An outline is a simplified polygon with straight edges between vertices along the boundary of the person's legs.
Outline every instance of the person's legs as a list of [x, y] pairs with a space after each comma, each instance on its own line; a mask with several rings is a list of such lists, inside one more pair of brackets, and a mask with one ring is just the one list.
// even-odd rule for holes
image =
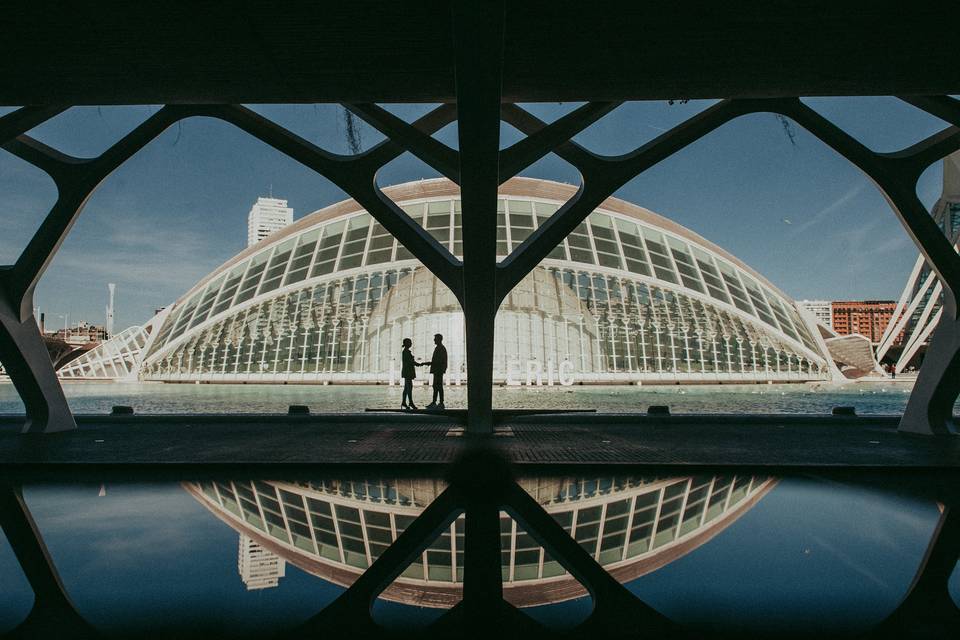
[[440, 405], [444, 404], [443, 375], [444, 374], [434, 374], [433, 389], [433, 401]]
[[414, 402], [412, 397], [413, 383], [413, 378], [409, 379], [405, 379], [405, 392], [409, 408], [413, 409], [417, 408]]

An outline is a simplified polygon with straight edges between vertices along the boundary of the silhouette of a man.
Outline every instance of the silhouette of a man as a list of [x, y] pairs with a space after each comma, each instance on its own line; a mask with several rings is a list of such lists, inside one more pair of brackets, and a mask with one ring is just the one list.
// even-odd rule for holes
[[430, 409], [445, 409], [444, 400], [443, 377], [447, 369], [448, 362], [447, 355], [447, 351], [443, 343], [443, 335], [438, 333], [434, 335], [435, 348], [430, 361], [422, 364], [430, 366], [429, 372], [433, 375], [433, 401], [425, 408]]

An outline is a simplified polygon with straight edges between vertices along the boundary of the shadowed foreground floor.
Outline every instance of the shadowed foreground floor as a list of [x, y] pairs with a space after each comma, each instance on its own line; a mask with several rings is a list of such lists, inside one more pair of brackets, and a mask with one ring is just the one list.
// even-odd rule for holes
[[[297, 466], [375, 464], [427, 466], [450, 463], [471, 439], [465, 436], [463, 414], [401, 414], [369, 412], [364, 414], [243, 416], [78, 416], [78, 430], [48, 435], [19, 435], [20, 417], [0, 417], [0, 470], [52, 467], [107, 470], [133, 464], [165, 468], [211, 466], [220, 471], [257, 466], [291, 469]], [[555, 465], [620, 465], [662, 467], [722, 466], [937, 469], [960, 468], [960, 438], [927, 438], [897, 433], [898, 417], [782, 416], [677, 416], [615, 415], [577, 413], [562, 415], [501, 413], [491, 442], [511, 461], [522, 466]]]

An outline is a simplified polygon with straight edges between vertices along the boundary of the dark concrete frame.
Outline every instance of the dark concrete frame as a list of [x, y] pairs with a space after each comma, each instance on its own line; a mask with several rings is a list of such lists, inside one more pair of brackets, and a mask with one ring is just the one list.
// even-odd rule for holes
[[[561, 635], [572, 638], [723, 638], [714, 633], [682, 627], [650, 607], [604, 570], [513, 478], [511, 469], [497, 451], [474, 445], [450, 467], [447, 477], [449, 485], [343, 594], [305, 622], [289, 626], [275, 637], [285, 639], [345, 636], [364, 638], [403, 637], [407, 634], [388, 633], [373, 619], [372, 610], [377, 598], [462, 512], [465, 516], [463, 600], [415, 637], [515, 637], [527, 640], [557, 635], [502, 599], [499, 512], [504, 510], [586, 589], [593, 604], [587, 619]], [[956, 473], [913, 471], [908, 478], [901, 476], [893, 492], [906, 498], [934, 502], [941, 511], [924, 554], [919, 561], [914, 578], [895, 610], [860, 637], [869, 639], [895, 637], [940, 638], [960, 627], [960, 611], [949, 595], [948, 582], [960, 556], [960, 506]], [[25, 620], [1, 638], [105, 637], [78, 614], [22, 494], [21, 479], [16, 474], [0, 483], [0, 524], [34, 593], [34, 603]], [[827, 477], [871, 488], [878, 484], [890, 491], [890, 477], [874, 473], [842, 471]], [[169, 478], [168, 474], [140, 470], [119, 475], [124, 479]], [[45, 477], [65, 481], [71, 476], [47, 472]], [[769, 470], [744, 468], [735, 472], [762, 473]], [[681, 472], [708, 473], [712, 470], [700, 468]], [[137, 637], [150, 637], [150, 629], [144, 629]]]
[[[235, 105], [166, 105], [96, 158], [80, 159], [65, 155], [25, 135], [30, 129], [66, 110], [66, 106], [29, 106], [0, 118], [0, 146], [49, 174], [58, 188], [58, 199], [15, 264], [0, 270], [0, 356], [26, 406], [25, 434], [45, 434], [77, 428], [45, 349], [33, 313], [33, 290], [94, 190], [108, 175], [171, 125], [188, 117], [205, 116], [225, 120], [322, 175], [350, 195], [456, 294], [467, 317], [468, 389], [467, 433], [475, 443], [451, 469], [451, 484], [344, 595], [288, 637], [350, 631], [357, 636], [381, 635], [370, 616], [371, 601], [461, 511], [466, 513], [464, 601], [431, 629], [437, 636], [465, 627], [477, 633], [541, 634], [545, 631], [502, 601], [499, 549], [499, 509], [506, 509], [589, 590], [595, 602], [592, 614], [576, 631], [579, 636], [614, 635], [677, 637], [686, 633], [639, 600], [608, 575], [551, 517], [513, 482], [504, 459], [483, 445], [493, 430], [491, 379], [494, 317], [503, 297], [601, 202], [634, 177], [738, 116], [769, 111], [790, 117], [872, 178], [944, 285], [944, 312], [900, 425], [902, 432], [944, 436], [953, 433], [952, 407], [960, 390], [960, 322], [957, 299], [960, 288], [960, 258], [916, 197], [916, 183], [925, 168], [960, 147], [960, 102], [949, 97], [903, 97], [905, 101], [955, 125], [899, 153], [875, 154], [796, 98], [726, 99], [626, 155], [598, 156], [570, 139], [618, 106], [619, 102], [592, 102], [547, 125], [516, 105], [502, 103], [504, 3], [457, 3], [453, 11], [457, 105], [442, 105], [410, 125], [374, 104], [344, 105], [386, 135], [388, 140], [361, 154], [346, 157], [330, 153], [249, 110]], [[17, 484], [0, 485], [0, 522], [35, 593], [34, 611], [12, 636], [49, 636], [68, 629], [72, 636], [93, 634], [71, 604]], [[577, 194], [502, 262], [496, 263], [496, 187], [551, 152], [578, 169], [582, 182]], [[462, 187], [464, 260], [458, 261], [377, 187], [377, 171], [406, 151], [412, 153]], [[940, 499], [942, 518], [906, 600], [880, 631], [908, 628], [930, 612], [929, 598], [935, 600], [936, 617], [953, 626], [958, 616], [946, 592], [946, 580], [956, 564], [959, 540], [955, 492]], [[500, 121], [511, 124], [528, 136], [508, 149], [498, 150]], [[430, 136], [456, 119], [459, 129], [459, 150], [453, 150]]]
[[[172, 124], [189, 117], [206, 116], [227, 121], [320, 174], [348, 193], [454, 292], [464, 309], [467, 325], [469, 432], [480, 436], [492, 432], [492, 374], [494, 317], [508, 292], [605, 199], [640, 173], [739, 116], [766, 111], [789, 117], [856, 166], [875, 183], [944, 286], [944, 312], [901, 422], [900, 431], [931, 435], [953, 434], [952, 407], [960, 391], [960, 321], [956, 299], [960, 288], [960, 258], [916, 196], [916, 184], [924, 169], [960, 147], [960, 101], [947, 97], [904, 97], [905, 101], [955, 125], [897, 153], [874, 153], [796, 98], [724, 100], [629, 153], [615, 157], [596, 155], [569, 139], [617, 107], [618, 103], [589, 103], [548, 125], [516, 105], [500, 104], [496, 68], [488, 62], [499, 57], [498, 39], [489, 33], [502, 31], [502, 22], [482, 28], [477, 16], [463, 37], [471, 56], [458, 57], [463, 96], [457, 106], [442, 105], [410, 125], [374, 104], [345, 105], [389, 138], [368, 151], [354, 156], [333, 155], [246, 108], [233, 105], [165, 106], [95, 159], [83, 160], [57, 152], [23, 133], [63, 111], [65, 107], [26, 107], [0, 118], [0, 146], [49, 174], [59, 190], [58, 199], [15, 264], [0, 271], [0, 355], [28, 411], [24, 432], [52, 432], [76, 427], [43, 345], [33, 313], [33, 290], [87, 201], [103, 179]], [[508, 257], [497, 264], [494, 212], [497, 186], [551, 152], [577, 168], [583, 181], [577, 193]], [[464, 217], [464, 261], [457, 260], [376, 186], [378, 170], [407, 150], [461, 186]], [[454, 151], [430, 135], [455, 120], [459, 124], [460, 150]], [[498, 151], [500, 120], [513, 125], [528, 137], [506, 149]]]

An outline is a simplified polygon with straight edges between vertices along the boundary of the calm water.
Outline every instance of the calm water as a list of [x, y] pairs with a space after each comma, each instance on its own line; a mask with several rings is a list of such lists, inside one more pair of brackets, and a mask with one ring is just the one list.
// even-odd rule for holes
[[[310, 618], [341, 594], [350, 578], [329, 579], [303, 559], [313, 554], [324, 565], [350, 570], [350, 549], [357, 547], [333, 536], [334, 554], [324, 558], [310, 539], [292, 537], [296, 526], [278, 528], [223, 498], [229, 494], [243, 504], [245, 494], [270, 509], [267, 493], [284, 502], [285, 516], [293, 521], [327, 501], [334, 502], [341, 533], [362, 508], [369, 534], [387, 494], [371, 494], [369, 488], [386, 480], [367, 478], [367, 492], [360, 498], [341, 481], [326, 478], [294, 483], [223, 480], [206, 484], [28, 485], [23, 493], [69, 593], [84, 618], [103, 632], [124, 633], [147, 627], [159, 633], [198, 632], [206, 628], [253, 635], [276, 632]], [[868, 628], [892, 612], [909, 586], [940, 514], [931, 500], [824, 478], [760, 478], [749, 480], [753, 499], [709, 522], [724, 523], [719, 533], [681, 525], [675, 541], [692, 541], [679, 557], [671, 556], [656, 569], [625, 580], [628, 589], [662, 613], [687, 627], [734, 632], [849, 632]], [[633, 478], [616, 486], [587, 478], [552, 479], [568, 498], [563, 505], [535, 496], [566, 527], [557, 511], [577, 506], [578, 500], [603, 501], [610, 515], [612, 502], [628, 497], [639, 503], [656, 483], [709, 484], [709, 496], [734, 478], [720, 475], [685, 478]], [[32, 596], [9, 546], [0, 535], [0, 633], [15, 626], [29, 611]], [[586, 596], [553, 602], [542, 576], [525, 582], [535, 604], [522, 610], [551, 627], [567, 627], [585, 618], [591, 607]], [[380, 599], [373, 610], [376, 620], [391, 627], [418, 627], [437, 618], [450, 599], [436, 608]], [[242, 575], [243, 534], [275, 546], [267, 558], [284, 564], [272, 583], [263, 584]], [[450, 570], [430, 575], [431, 582], [413, 586], [406, 599], [437, 592], [437, 586], [452, 583]], [[414, 515], [432, 498], [430, 478], [418, 481], [419, 501], [388, 508]], [[669, 555], [669, 543], [640, 553], [647, 558]], [[434, 553], [427, 562], [450, 566], [452, 554]], [[317, 539], [322, 541], [323, 519], [313, 519]], [[956, 572], [950, 585], [953, 599], [959, 597]], [[430, 549], [451, 548], [449, 538]], [[586, 493], [570, 498], [571, 485]], [[397, 494], [405, 495], [401, 481], [396, 481]]]
[[[855, 406], [859, 414], [897, 414], [903, 411], [911, 388], [909, 384], [884, 382], [840, 385], [750, 385], [642, 387], [627, 386], [523, 387], [515, 388], [499, 387], [494, 390], [494, 404], [501, 408], [539, 408], [562, 409], [586, 408], [609, 412], [645, 411], [649, 405], [669, 405], [673, 413], [829, 413], [833, 406]], [[149, 383], [75, 383], [63, 385], [71, 407], [76, 413], [105, 413], [114, 405], [130, 405], [139, 413], [285, 413], [290, 404], [306, 404], [315, 412], [345, 412], [362, 411], [366, 408], [399, 408], [400, 386], [192, 385]], [[0, 413], [23, 413], [23, 407], [12, 384], [0, 384]], [[464, 408], [466, 403], [466, 387], [451, 386], [446, 389], [446, 408]], [[430, 387], [417, 387], [414, 391], [415, 402], [422, 407], [430, 401]]]

